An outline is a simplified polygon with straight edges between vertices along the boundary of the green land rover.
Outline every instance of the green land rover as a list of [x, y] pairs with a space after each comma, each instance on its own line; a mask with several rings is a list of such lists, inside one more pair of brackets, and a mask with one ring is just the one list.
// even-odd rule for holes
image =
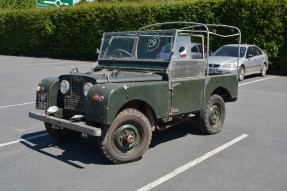
[[[241, 33], [239, 29], [232, 26], [196, 23], [192, 22], [167, 22], [146, 26], [137, 31], [129, 32], [110, 32], [104, 33], [98, 59], [93, 70], [85, 73], [79, 73], [77, 69], [73, 69], [70, 74], [66, 74], [55, 78], [49, 77], [42, 80], [37, 87], [36, 98], [36, 108], [46, 111], [42, 113], [29, 112], [29, 116], [33, 118], [44, 122], [46, 129], [52, 137], [60, 141], [65, 141], [80, 138], [83, 134], [97, 137], [100, 149], [107, 159], [115, 163], [125, 163], [135, 161], [141, 158], [151, 144], [152, 132], [156, 130], [161, 131], [173, 125], [195, 116], [198, 120], [200, 129], [203, 133], [210, 134], [218, 133], [223, 127], [225, 116], [225, 102], [232, 102], [237, 100], [238, 90], [238, 84], [237, 75], [233, 74], [210, 76], [209, 71], [208, 57], [204, 54], [209, 51], [209, 43], [211, 35], [223, 38], [236, 37], [240, 50]], [[201, 56], [194, 59], [191, 47], [195, 41], [200, 48]], [[213, 28], [225, 29], [232, 32], [225, 35], [212, 32]], [[167, 29], [170, 25], [173, 29]], [[162, 27], [166, 29], [157, 29]]]

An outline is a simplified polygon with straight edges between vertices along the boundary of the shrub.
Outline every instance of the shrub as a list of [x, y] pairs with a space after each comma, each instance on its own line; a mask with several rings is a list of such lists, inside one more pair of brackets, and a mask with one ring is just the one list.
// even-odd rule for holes
[[[145, 25], [159, 22], [174, 21], [190, 21], [208, 23], [218, 23], [236, 26], [242, 30], [242, 43], [255, 44], [267, 51], [273, 68], [287, 70], [286, 56], [287, 44], [286, 32], [287, 26], [287, 0], [204, 0], [202, 1], [182, 1], [171, 3], [156, 3], [149, 1], [142, 3], [84, 3], [78, 6], [46, 9], [12, 10], [0, 10], [0, 17], [0, 53], [3, 54], [36, 56], [39, 55], [46, 55], [54, 57], [85, 59], [96, 59], [95, 49], [99, 47], [103, 32], [112, 31], [117, 31], [136, 30]], [[211, 44], [213, 51], [225, 42], [217, 42]]]
[[8, 8], [9, 9], [18, 9], [23, 8], [21, 9], [31, 8], [35, 8], [36, 4], [36, 0], [0, 0], [0, 9]]

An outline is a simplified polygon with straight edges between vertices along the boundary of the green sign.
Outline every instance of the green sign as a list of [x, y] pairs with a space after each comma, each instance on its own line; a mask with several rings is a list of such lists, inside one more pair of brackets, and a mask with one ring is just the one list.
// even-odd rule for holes
[[37, 7], [45, 7], [58, 6], [56, 7], [65, 6], [69, 6], [73, 5], [75, 0], [37, 0]]

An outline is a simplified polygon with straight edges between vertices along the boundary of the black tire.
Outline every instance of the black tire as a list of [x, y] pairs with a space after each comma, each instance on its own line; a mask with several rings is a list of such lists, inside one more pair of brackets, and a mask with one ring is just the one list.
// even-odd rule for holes
[[266, 75], [267, 67], [265, 63], [264, 63], [261, 68], [260, 73], [261, 76], [264, 77]]
[[204, 133], [209, 134], [215, 134], [221, 131], [222, 128], [224, 123], [225, 117], [225, 105], [224, 101], [221, 96], [215, 94], [210, 97], [208, 102], [207, 104], [201, 112], [200, 115], [199, 122], [200, 126], [200, 130]]
[[65, 142], [76, 141], [80, 139], [81, 137], [81, 133], [61, 127], [57, 126], [58, 125], [53, 125], [49, 123], [44, 122], [45, 126], [46, 129], [51, 136], [55, 139], [60, 142]]
[[245, 76], [245, 70], [243, 66], [240, 66], [238, 73], [238, 81], [240, 81], [244, 80]]
[[114, 163], [125, 163], [135, 161], [140, 159], [149, 147], [152, 138], [152, 134], [151, 125], [147, 117], [142, 113], [135, 109], [129, 108], [120, 112], [110, 127], [103, 131], [100, 143], [100, 148], [105, 157]]

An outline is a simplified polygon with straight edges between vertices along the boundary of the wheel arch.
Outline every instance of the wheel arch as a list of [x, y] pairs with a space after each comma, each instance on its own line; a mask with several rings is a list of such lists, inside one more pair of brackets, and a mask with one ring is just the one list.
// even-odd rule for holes
[[268, 68], [268, 64], [265, 60], [263, 63], [266, 67], [266, 71]]
[[212, 95], [216, 95], [214, 94], [221, 96], [223, 98], [224, 102], [229, 102], [233, 101], [233, 99], [230, 92], [225, 88], [223, 87], [218, 87], [211, 93], [210, 98]]
[[245, 71], [246, 68], [244, 64], [240, 64], [242, 65], [239, 65], [239, 67], [243, 67]]
[[207, 80], [206, 87], [204, 105], [208, 104], [207, 103], [207, 102], [212, 95], [216, 94], [222, 97], [225, 103], [226, 102], [232, 102], [237, 100], [238, 94], [238, 79], [237, 75], [224, 75], [220, 76], [215, 76], [207, 78], [208, 82]]
[[156, 116], [155, 112], [151, 105], [146, 102], [142, 100], [132, 100], [126, 103], [118, 110], [117, 115], [122, 111], [128, 108], [132, 108], [137, 110], [144, 114], [148, 119], [150, 122], [153, 131], [155, 127], [155, 122]]

